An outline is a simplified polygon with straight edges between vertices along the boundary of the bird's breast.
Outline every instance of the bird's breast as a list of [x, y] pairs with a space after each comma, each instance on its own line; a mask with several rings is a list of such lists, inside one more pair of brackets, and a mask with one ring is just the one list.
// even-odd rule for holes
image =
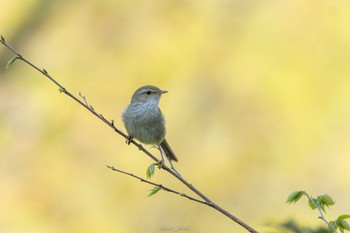
[[157, 105], [155, 106], [151, 104], [140, 104], [138, 105], [129, 106], [124, 112], [123, 115], [123, 119], [124, 123], [129, 135], [130, 135], [142, 142], [148, 144], [158, 144], [164, 139], [166, 131], [165, 128], [164, 118], [162, 114]]

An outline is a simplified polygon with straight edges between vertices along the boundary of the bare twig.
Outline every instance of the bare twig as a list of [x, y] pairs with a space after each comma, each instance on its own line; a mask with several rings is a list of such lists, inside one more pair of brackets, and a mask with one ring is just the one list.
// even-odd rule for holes
[[131, 173], [126, 172], [116, 168], [112, 166], [106, 166], [109, 168], [114, 171], [130, 176], [137, 179], [141, 181], [160, 188], [168, 192], [169, 192], [180, 195], [180, 196], [185, 197], [193, 201], [203, 204], [208, 205], [208, 203], [200, 200], [179, 192], [166, 187], [161, 184], [158, 184], [142, 178], [138, 176]]
[[[86, 97], [79, 93], [80, 97], [84, 100], [81, 100], [70, 92], [62, 85], [58, 82], [44, 69], [39, 68], [21, 55], [5, 42], [5, 40], [1, 35], [0, 43], [4, 45], [8, 49], [13, 52], [16, 56], [14, 60], [20, 60], [27, 64], [42, 74], [59, 87], [60, 92], [64, 93], [78, 103], [97, 117], [110, 127], [116, 132], [127, 140], [127, 135], [116, 127], [115, 128], [114, 121], [110, 121], [103, 117], [103, 115], [96, 112], [92, 106], [87, 103]], [[250, 232], [257, 233], [257, 231], [244, 222], [227, 211], [212, 201], [206, 196], [180, 175], [176, 172], [167, 166], [163, 164], [162, 168], [180, 181], [191, 190], [205, 201], [201, 201], [194, 198], [193, 199], [187, 196], [184, 196], [194, 201], [196, 201], [209, 206], [213, 208], [223, 214], [243, 227]], [[160, 162], [154, 155], [147, 150], [140, 144], [133, 140], [130, 142], [152, 159], [158, 163]], [[157, 184], [151, 182], [152, 184], [165, 190], [173, 193], [180, 194], [179, 192], [168, 189], [161, 185]], [[123, 172], [116, 169], [112, 169], [133, 177], [139, 179], [139, 177], [135, 176], [130, 173]], [[147, 181], [141, 178], [143, 182]]]

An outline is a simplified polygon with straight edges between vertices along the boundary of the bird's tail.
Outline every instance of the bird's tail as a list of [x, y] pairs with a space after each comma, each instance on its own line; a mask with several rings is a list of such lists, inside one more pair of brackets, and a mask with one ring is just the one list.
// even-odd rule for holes
[[160, 145], [161, 149], [165, 152], [165, 154], [169, 159], [174, 161], [177, 162], [178, 162], [178, 160], [175, 154], [171, 148], [170, 147], [165, 138], [161, 143]]

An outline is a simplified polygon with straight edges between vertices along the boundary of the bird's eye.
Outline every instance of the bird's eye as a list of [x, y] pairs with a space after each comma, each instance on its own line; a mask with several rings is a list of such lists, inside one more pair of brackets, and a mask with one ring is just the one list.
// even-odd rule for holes
[[146, 94], [149, 95], [151, 94], [151, 91], [147, 91]]

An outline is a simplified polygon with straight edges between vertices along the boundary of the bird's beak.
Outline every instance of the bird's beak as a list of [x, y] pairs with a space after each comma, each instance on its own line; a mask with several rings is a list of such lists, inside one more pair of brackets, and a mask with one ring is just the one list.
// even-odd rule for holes
[[158, 93], [161, 95], [162, 94], [168, 93], [168, 91], [164, 90], [160, 90]]

